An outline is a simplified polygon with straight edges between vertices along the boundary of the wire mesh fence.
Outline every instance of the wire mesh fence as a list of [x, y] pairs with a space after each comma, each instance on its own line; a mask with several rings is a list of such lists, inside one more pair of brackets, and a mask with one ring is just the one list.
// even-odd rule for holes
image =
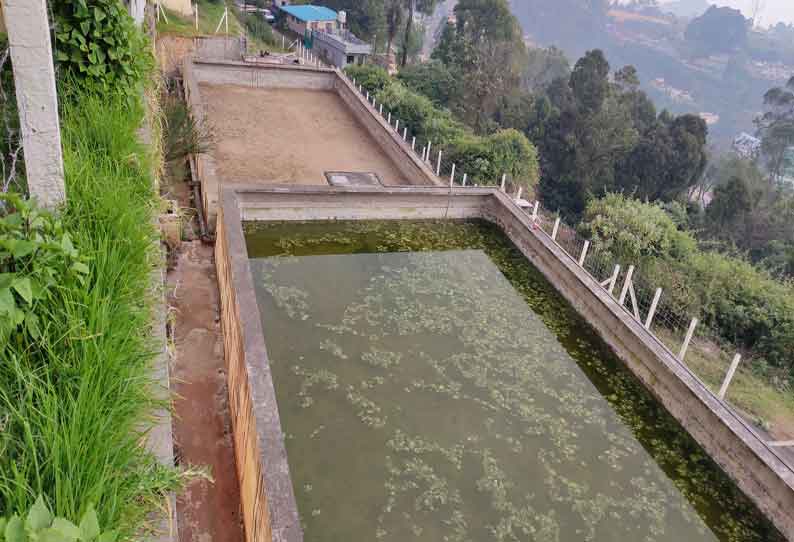
[[[24, 192], [24, 163], [20, 133], [19, 116], [16, 100], [11, 63], [10, 48], [7, 42], [0, 37], [0, 193], [6, 193], [10, 191]], [[4, 210], [0, 201], [0, 213]]]
[[[578, 231], [561, 220], [559, 214], [543, 208], [537, 201], [522, 202], [523, 211], [532, 217], [536, 227], [546, 234], [621, 304], [625, 310], [643, 326], [699, 379], [709, 390], [763, 426], [765, 422], [754, 418], [754, 402], [752, 388], [757, 387], [758, 379], [745, 365], [739, 365], [729, 392], [725, 386], [726, 377], [739, 349], [737, 345], [722, 338], [717, 330], [702, 323], [697, 310], [679, 304], [628, 262], [620, 262], [608, 251], [587, 239]], [[381, 104], [356, 81], [349, 79], [354, 86], [390, 127], [435, 174], [442, 183], [457, 187], [498, 186], [517, 202], [522, 195], [519, 183], [505, 176], [494, 179], [481, 179], [473, 178], [444, 154], [444, 142], [421, 139], [415, 136], [411, 127]], [[736, 407], [733, 398], [740, 405]]]

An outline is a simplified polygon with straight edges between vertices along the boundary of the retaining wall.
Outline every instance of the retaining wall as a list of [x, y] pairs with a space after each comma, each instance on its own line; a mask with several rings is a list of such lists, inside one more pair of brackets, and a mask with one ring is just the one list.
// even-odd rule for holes
[[[227, 356], [243, 356], [248, 372], [258, 372], [260, 379], [248, 384], [253, 394], [262, 386], [269, 400], [254, 403], [255, 416], [276, 425], [279, 413], [265, 411], [274, 407], [273, 386], [267, 366], [267, 358], [241, 230], [241, 220], [413, 219], [422, 218], [484, 218], [496, 224], [592, 326], [663, 405], [716, 461], [788, 539], [794, 540], [794, 471], [725, 403], [719, 399], [661, 343], [544, 232], [533, 225], [529, 216], [498, 190], [481, 188], [384, 188], [292, 186], [288, 188], [251, 186], [224, 190], [222, 224], [217, 243], [227, 248], [218, 251], [219, 277], [223, 276], [222, 297], [245, 298], [248, 307], [236, 313], [247, 315], [242, 334], [243, 354], [227, 348]], [[283, 447], [277, 447], [274, 457], [262, 446], [259, 461], [264, 467], [265, 495], [272, 497], [286, 488], [294, 505], [288, 470], [282, 473]], [[270, 469], [279, 469], [280, 483], [271, 485], [267, 480]], [[225, 265], [240, 269], [234, 277], [221, 270]], [[224, 300], [224, 323], [229, 317], [225, 312], [235, 305]], [[247, 464], [256, 461], [255, 457], [246, 457]], [[230, 246], [227, 237], [234, 238], [234, 246]], [[238, 383], [230, 381], [230, 391]], [[271, 427], [272, 435], [282, 436]]]
[[[203, 123], [206, 118], [206, 107], [201, 96], [199, 83], [247, 86], [255, 88], [272, 88], [303, 89], [336, 92], [358, 121], [392, 161], [405, 179], [405, 184], [416, 185], [439, 186], [443, 184], [428, 165], [422, 162], [400, 136], [352, 86], [339, 72], [333, 69], [308, 66], [268, 64], [252, 64], [243, 62], [186, 58], [183, 65], [183, 78], [186, 99], [196, 119]], [[215, 162], [211, 153], [196, 156], [197, 181], [201, 183], [205, 217], [210, 230], [214, 231], [220, 194]]]

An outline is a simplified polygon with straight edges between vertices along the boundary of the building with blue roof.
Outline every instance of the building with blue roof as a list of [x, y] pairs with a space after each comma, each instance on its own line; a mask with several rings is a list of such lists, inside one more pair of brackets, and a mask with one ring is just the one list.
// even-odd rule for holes
[[337, 12], [324, 6], [306, 5], [298, 5], [294, 6], [288, 5], [280, 8], [284, 14], [288, 25], [290, 29], [302, 36], [306, 35], [309, 30], [313, 31], [334, 32], [338, 29], [338, 16]]

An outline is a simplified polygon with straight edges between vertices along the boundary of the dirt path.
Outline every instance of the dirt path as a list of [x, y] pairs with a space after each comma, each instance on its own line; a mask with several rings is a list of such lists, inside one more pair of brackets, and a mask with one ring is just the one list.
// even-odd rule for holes
[[174, 401], [175, 414], [173, 424], [176, 456], [179, 463], [209, 467], [213, 481], [199, 480], [190, 485], [177, 500], [177, 507], [180, 542], [242, 542], [244, 538], [241, 525], [239, 492], [231, 432], [222, 339], [219, 321], [219, 300], [212, 248], [195, 241], [183, 244], [175, 268], [168, 276], [168, 299], [172, 312], [173, 338], [176, 352], [171, 371], [171, 387], [176, 397]]
[[328, 171], [376, 172], [385, 184], [411, 184], [401, 182], [402, 177], [396, 166], [359, 123], [336, 93], [324, 91], [278, 89], [261, 89], [229, 85], [201, 85], [202, 98], [207, 105], [209, 121], [214, 131], [216, 144], [212, 152], [217, 164], [217, 172], [221, 182], [252, 181], [276, 182], [282, 184], [326, 184], [324, 173]]

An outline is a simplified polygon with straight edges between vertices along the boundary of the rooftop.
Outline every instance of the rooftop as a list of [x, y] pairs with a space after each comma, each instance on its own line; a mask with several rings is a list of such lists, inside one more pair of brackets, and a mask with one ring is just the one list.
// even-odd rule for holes
[[336, 21], [337, 17], [337, 13], [329, 8], [323, 6], [307, 5], [298, 5], [296, 6], [287, 6], [281, 7], [281, 10], [303, 21]]

